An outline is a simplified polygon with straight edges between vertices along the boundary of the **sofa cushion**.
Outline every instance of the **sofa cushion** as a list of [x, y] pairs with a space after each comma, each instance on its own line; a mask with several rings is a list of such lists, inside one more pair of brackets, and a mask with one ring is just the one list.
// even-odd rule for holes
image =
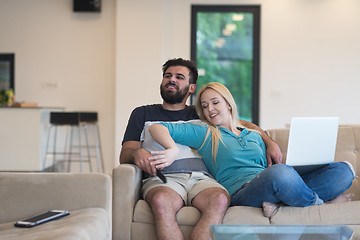
[[0, 224], [0, 239], [17, 240], [23, 239], [32, 240], [46, 240], [50, 239], [55, 240], [61, 239], [72, 240], [70, 239], [79, 240], [90, 240], [111, 239], [110, 224], [111, 226], [108, 215], [104, 209], [100, 208], [86, 208], [88, 209], [75, 210], [71, 212], [69, 216], [64, 217], [54, 221], [49, 222], [30, 228], [18, 228], [14, 227], [14, 222]]
[[140, 200], [136, 202], [136, 203], [134, 211], [133, 220], [134, 222], [145, 223], [149, 223], [153, 224], [154, 223], [154, 219], [152, 211], [150, 207], [146, 201], [144, 200]]
[[[154, 151], [163, 150], [164, 148], [158, 143], [153, 139], [149, 131], [149, 127], [153, 124], [155, 123], [159, 123], [159, 121], [148, 121], [146, 122], [145, 123], [144, 128], [141, 134], [140, 139], [142, 142], [142, 147], [149, 151]], [[180, 144], [177, 143], [177, 145], [180, 150], [180, 152], [176, 160], [187, 158], [200, 158], [200, 156], [194, 151], [189, 147], [184, 145]], [[171, 122], [173, 123], [182, 124], [180, 123], [189, 122], [196, 123], [200, 124], [202, 122], [199, 120], [191, 120], [189, 121], [181, 121]]]
[[352, 201], [354, 202], [349, 202], [333, 204], [327, 204], [311, 206], [302, 208], [300, 207], [287, 207], [289, 206], [280, 207], [276, 214], [270, 218], [271, 224], [281, 224], [304, 225], [343, 224], [352, 225], [356, 224], [360, 224], [360, 201]]
[[223, 222], [225, 224], [250, 224], [265, 225], [270, 224], [269, 219], [263, 216], [262, 208], [249, 207], [245, 206], [234, 206], [229, 208], [228, 209], [224, 217]]

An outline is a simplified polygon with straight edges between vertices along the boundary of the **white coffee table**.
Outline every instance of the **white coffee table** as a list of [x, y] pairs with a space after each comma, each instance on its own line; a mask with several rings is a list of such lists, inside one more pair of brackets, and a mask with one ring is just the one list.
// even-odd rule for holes
[[210, 225], [212, 239], [215, 240], [348, 240], [352, 239], [353, 231], [345, 225], [227, 225], [224, 224], [220, 225]]

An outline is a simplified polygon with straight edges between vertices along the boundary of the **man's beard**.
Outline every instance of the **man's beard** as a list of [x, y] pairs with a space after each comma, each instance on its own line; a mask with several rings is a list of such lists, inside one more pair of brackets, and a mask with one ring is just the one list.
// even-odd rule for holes
[[173, 104], [182, 103], [185, 98], [187, 97], [188, 91], [190, 86], [185, 87], [184, 89], [180, 91], [178, 89], [176, 92], [166, 91], [165, 88], [166, 86], [171, 85], [176, 87], [176, 85], [171, 83], [164, 86], [160, 85], [161, 95], [161, 96], [166, 103]]

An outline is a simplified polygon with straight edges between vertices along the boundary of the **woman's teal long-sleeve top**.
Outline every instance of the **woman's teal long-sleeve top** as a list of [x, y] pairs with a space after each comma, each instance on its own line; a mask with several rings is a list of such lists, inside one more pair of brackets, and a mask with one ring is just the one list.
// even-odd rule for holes
[[219, 139], [219, 147], [215, 163], [213, 160], [212, 155], [211, 132], [208, 136], [204, 145], [203, 146], [208, 127], [203, 124], [199, 125], [191, 123], [178, 123], [162, 122], [161, 124], [168, 128], [170, 134], [174, 141], [181, 144], [195, 148], [201, 156], [211, 174], [213, 175], [216, 180], [226, 188], [230, 195], [240, 188], [241, 186], [255, 177], [267, 167], [266, 152], [265, 145], [258, 132], [250, 131], [244, 128], [238, 136], [227, 129], [219, 127], [221, 133], [223, 144]]

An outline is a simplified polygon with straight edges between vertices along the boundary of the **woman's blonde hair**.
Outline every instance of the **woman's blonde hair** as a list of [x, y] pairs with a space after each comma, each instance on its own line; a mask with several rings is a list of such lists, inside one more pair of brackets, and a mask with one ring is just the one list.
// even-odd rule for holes
[[204, 91], [208, 89], [214, 90], [220, 94], [225, 100], [229, 105], [231, 109], [230, 111], [232, 118], [232, 122], [234, 127], [244, 127], [240, 123], [238, 116], [238, 112], [236, 104], [234, 99], [232, 95], [228, 89], [222, 84], [216, 82], [212, 82], [205, 85], [201, 88], [197, 94], [196, 103], [195, 107], [200, 119], [208, 125], [208, 129], [203, 145], [200, 147], [203, 147], [208, 136], [211, 131], [212, 148], [212, 152], [213, 160], [216, 164], [216, 158], [218, 150], [219, 142], [220, 140], [224, 144], [221, 137], [221, 134], [218, 127], [211, 124], [206, 118], [204, 114], [201, 102], [201, 97]]

